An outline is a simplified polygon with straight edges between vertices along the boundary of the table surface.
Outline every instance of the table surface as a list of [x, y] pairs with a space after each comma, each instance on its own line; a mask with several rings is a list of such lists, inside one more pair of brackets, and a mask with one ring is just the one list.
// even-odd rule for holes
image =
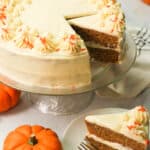
[[[62, 116], [55, 116], [48, 114], [43, 114], [33, 107], [32, 108], [31, 100], [22, 98], [18, 106], [6, 113], [4, 113], [0, 114], [0, 149], [2, 149], [2, 143], [8, 132], [13, 129], [20, 125], [25, 124], [38, 124], [51, 128], [56, 131], [60, 138], [61, 139], [62, 139], [65, 128], [70, 124], [70, 122], [82, 114], [98, 108], [114, 107], [127, 108], [131, 108], [137, 105], [142, 105], [140, 104], [147, 106], [150, 110], [150, 89], [148, 89], [136, 98], [128, 99], [122, 98], [124, 99], [114, 99], [95, 96], [93, 100], [91, 105], [86, 109], [84, 111], [77, 114]], [[150, 27], [150, 21], [149, 17], [150, 13], [150, 6], [148, 6], [144, 4], [139, 0], [134, 0], [128, 1], [120, 0], [124, 9], [128, 26], [143, 27]]]

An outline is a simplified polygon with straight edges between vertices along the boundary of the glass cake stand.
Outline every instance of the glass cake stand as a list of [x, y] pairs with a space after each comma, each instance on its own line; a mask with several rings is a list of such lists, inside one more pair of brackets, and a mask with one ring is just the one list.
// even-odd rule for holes
[[69, 114], [78, 112], [82, 110], [88, 106], [92, 100], [94, 93], [95, 90], [98, 89], [105, 87], [117, 81], [123, 77], [130, 69], [134, 63], [136, 58], [137, 53], [136, 46], [133, 40], [129, 34], [128, 32], [126, 35], [126, 42], [124, 45], [124, 55], [122, 60], [119, 64], [103, 63], [98, 62], [93, 60], [91, 60], [92, 75], [92, 81], [91, 85], [86, 87], [75, 89], [54, 89], [46, 87], [38, 86], [34, 85], [30, 86], [28, 84], [22, 83], [12, 79], [11, 76], [9, 76], [5, 75], [0, 69], [0, 81], [10, 86], [15, 88], [27, 92], [24, 95], [26, 99], [30, 99], [35, 107], [39, 109], [41, 112], [46, 113], [52, 113], [57, 115], [60, 114]]

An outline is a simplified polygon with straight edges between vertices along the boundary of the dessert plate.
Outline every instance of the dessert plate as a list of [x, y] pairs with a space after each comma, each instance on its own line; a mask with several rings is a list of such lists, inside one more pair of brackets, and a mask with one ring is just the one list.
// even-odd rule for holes
[[105, 108], [103, 109], [98, 109], [85, 114], [78, 118], [72, 121], [65, 131], [64, 133], [63, 140], [63, 148], [66, 150], [77, 150], [77, 148], [79, 145], [84, 139], [87, 132], [86, 127], [84, 121], [85, 116], [90, 115], [102, 114], [106, 114], [117, 113], [127, 111], [127, 109], [115, 108]]

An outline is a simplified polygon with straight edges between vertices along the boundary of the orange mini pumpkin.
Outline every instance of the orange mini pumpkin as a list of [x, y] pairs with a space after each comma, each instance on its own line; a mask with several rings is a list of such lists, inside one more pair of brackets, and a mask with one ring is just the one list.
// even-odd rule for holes
[[21, 92], [17, 90], [7, 86], [1, 83], [0, 84], [0, 112], [4, 112], [8, 110], [13, 107], [18, 103], [20, 95]]
[[143, 2], [149, 5], [150, 5], [150, 0], [143, 0]]
[[4, 142], [3, 150], [62, 150], [61, 144], [55, 132], [50, 129], [45, 128], [41, 126], [37, 125], [29, 126], [31, 125], [24, 125], [17, 128], [13, 131], [9, 133]]

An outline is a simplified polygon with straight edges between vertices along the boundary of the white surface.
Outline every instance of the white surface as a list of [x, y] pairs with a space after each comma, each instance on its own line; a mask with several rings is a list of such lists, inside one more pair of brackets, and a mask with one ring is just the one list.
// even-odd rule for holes
[[103, 109], [98, 109], [94, 111], [90, 112], [75, 120], [74, 120], [66, 130], [64, 134], [63, 142], [63, 146], [64, 150], [75, 150], [84, 139], [86, 134], [87, 134], [87, 130], [84, 122], [85, 116], [89, 115], [104, 114], [110, 114], [114, 113], [123, 112], [125, 111], [125, 109], [113, 108], [107, 108]]

